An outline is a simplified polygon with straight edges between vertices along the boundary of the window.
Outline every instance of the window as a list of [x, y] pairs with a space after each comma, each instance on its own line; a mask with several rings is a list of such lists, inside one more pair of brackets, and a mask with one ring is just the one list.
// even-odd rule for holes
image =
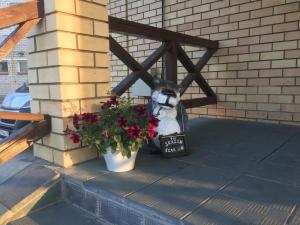
[[0, 62], [0, 75], [8, 75], [8, 62], [4, 61]]
[[17, 70], [19, 75], [24, 75], [28, 73], [27, 61], [18, 61], [18, 70]]

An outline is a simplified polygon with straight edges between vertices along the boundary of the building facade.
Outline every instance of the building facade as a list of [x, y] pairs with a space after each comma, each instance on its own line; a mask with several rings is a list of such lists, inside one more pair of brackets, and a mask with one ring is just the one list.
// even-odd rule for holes
[[[6, 56], [4, 60], [0, 62], [0, 98], [2, 98], [9, 92], [14, 90], [25, 82], [27, 82], [27, 39], [23, 39], [10, 54]], [[18, 4], [16, 3], [24, 2], [24, 0], [0, 0], [0, 8], [7, 7], [13, 4]], [[11, 27], [0, 31], [0, 42], [6, 38], [14, 29], [14, 27]]]
[[[207, 116], [233, 118], [266, 122], [300, 124], [300, 0], [294, 0], [152, 0], [109, 0], [110, 15], [191, 35], [219, 41], [220, 48], [204, 69], [202, 74], [218, 95], [218, 104], [189, 110], [190, 117]], [[142, 61], [160, 44], [147, 40], [121, 36], [117, 38], [138, 61]], [[128, 72], [121, 62], [112, 55], [111, 69], [113, 84], [123, 79]], [[186, 93], [183, 98], [194, 98], [203, 95], [195, 84]], [[189, 47], [184, 48], [196, 62], [203, 54], [202, 50]], [[179, 72], [182, 78], [187, 74], [181, 66]], [[157, 74], [161, 74], [160, 65], [155, 65]]]

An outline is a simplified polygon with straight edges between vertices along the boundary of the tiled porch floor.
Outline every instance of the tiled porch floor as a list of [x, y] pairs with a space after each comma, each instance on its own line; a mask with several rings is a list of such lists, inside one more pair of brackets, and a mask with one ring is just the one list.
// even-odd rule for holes
[[159, 156], [148, 155], [145, 151], [139, 153], [135, 170], [127, 173], [110, 173], [106, 171], [104, 160], [94, 160], [63, 171], [68, 178], [81, 183], [86, 188], [94, 192], [104, 190], [113, 195], [121, 196], [152, 208], [156, 210], [193, 224], [214, 224], [225, 225], [246, 224], [250, 225], [259, 224], [300, 224], [300, 127], [217, 119], [195, 119], [190, 121], [191, 125], [191, 137], [190, 146], [191, 152], [189, 156], [173, 159], [163, 159]]

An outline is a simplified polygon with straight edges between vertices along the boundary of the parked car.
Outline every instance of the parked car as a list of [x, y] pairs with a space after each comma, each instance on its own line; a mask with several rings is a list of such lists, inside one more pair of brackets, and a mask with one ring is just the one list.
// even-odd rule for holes
[[[31, 98], [29, 93], [29, 89], [28, 85], [25, 83], [20, 87], [18, 88], [14, 91], [6, 95], [1, 105], [0, 106], [0, 111], [17, 112], [30, 112], [30, 104]], [[0, 122], [0, 139], [6, 138], [7, 137], [13, 132], [19, 129], [27, 124], [28, 122], [21, 121], [9, 120], [1, 119]]]

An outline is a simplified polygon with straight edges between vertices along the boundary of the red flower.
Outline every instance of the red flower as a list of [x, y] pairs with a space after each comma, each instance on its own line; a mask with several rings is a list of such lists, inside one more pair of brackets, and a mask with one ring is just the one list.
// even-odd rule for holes
[[148, 132], [148, 137], [151, 138], [155, 137], [155, 131], [153, 129], [149, 129]]
[[86, 122], [87, 123], [92, 124], [97, 122], [98, 120], [98, 115], [95, 113], [86, 113], [82, 114], [82, 120]]
[[154, 130], [156, 128], [152, 123], [148, 122], [148, 128], [152, 130]]
[[107, 102], [103, 103], [104, 104], [100, 107], [103, 109], [106, 109], [111, 107], [112, 105], [112, 103], [109, 99]]
[[142, 133], [142, 131], [140, 127], [138, 126], [130, 126], [128, 130], [128, 134], [131, 138], [136, 139], [141, 137]]
[[147, 109], [143, 106], [136, 106], [135, 108], [135, 112], [139, 115], [146, 115]]
[[92, 114], [92, 120], [91, 118], [92, 123], [99, 121], [98, 120], [98, 115], [95, 113]]
[[71, 139], [74, 144], [75, 142], [75, 144], [80, 142], [81, 138], [80, 137], [77, 133], [73, 132], [70, 134], [70, 139]]
[[73, 126], [78, 130], [79, 129], [79, 125], [80, 117], [76, 114], [74, 114], [72, 118]]
[[118, 100], [117, 102], [117, 97], [115, 96], [111, 96], [109, 101], [108, 99], [107, 102], [103, 103], [104, 104], [100, 107], [103, 109], [107, 109], [112, 107], [113, 106], [118, 106], [119, 104]]
[[118, 104], [117, 97], [115, 96], [111, 96], [110, 100], [111, 104], [117, 106]]
[[126, 127], [127, 123], [127, 120], [122, 116], [118, 118], [118, 121], [117, 121], [120, 127]]
[[103, 131], [101, 134], [101, 135], [104, 139], [108, 139], [109, 135], [108, 131]]
[[153, 125], [154, 127], [158, 127], [159, 123], [159, 120], [156, 116], [152, 115], [151, 115], [148, 121], [148, 123]]
[[155, 137], [156, 133], [155, 131], [155, 127], [152, 123], [148, 123], [148, 137], [151, 138]]

